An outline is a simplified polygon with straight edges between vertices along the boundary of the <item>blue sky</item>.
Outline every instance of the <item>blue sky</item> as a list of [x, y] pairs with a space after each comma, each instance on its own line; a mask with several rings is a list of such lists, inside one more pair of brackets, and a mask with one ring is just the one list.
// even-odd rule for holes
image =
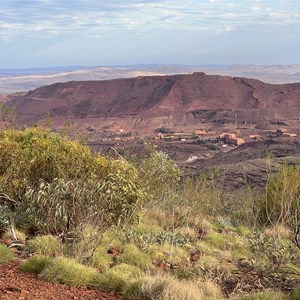
[[102, 0], [0, 0], [0, 68], [13, 68], [82, 65], [106, 65], [145, 64], [153, 63], [166, 64], [300, 64], [300, 0], [235, 0]]

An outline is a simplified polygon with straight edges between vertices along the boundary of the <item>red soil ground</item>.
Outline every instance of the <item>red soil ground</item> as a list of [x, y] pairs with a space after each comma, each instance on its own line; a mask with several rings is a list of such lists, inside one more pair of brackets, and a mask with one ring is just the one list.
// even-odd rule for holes
[[46, 282], [41, 280], [32, 274], [24, 273], [19, 270], [20, 261], [16, 261], [12, 263], [0, 265], [0, 299], [3, 300], [72, 300], [113, 300], [122, 299], [121, 296], [110, 293], [109, 294], [103, 293], [97, 290], [93, 290], [85, 288], [80, 288], [72, 287], [60, 284]]

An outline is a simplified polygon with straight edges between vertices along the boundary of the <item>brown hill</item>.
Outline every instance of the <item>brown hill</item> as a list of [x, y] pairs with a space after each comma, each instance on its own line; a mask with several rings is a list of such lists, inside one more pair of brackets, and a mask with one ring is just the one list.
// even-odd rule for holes
[[[127, 127], [131, 130], [144, 127], [153, 131], [152, 127], [196, 124], [200, 122], [196, 112], [203, 111], [233, 111], [238, 110], [243, 111], [247, 118], [259, 118], [267, 116], [275, 109], [282, 115], [292, 108], [293, 112], [300, 107], [300, 83], [275, 85], [263, 83], [259, 80], [226, 76], [208, 75], [204, 73], [194, 73], [190, 75], [152, 76], [101, 81], [83, 81], [51, 84], [29, 92], [24, 96], [13, 97], [12, 101], [18, 103], [18, 120], [23, 123], [31, 123], [43, 119], [50, 113], [55, 120], [61, 120], [72, 119], [82, 123], [84, 118], [87, 123], [103, 126], [111, 121], [116, 126], [118, 119], [123, 120], [117, 127]], [[224, 113], [218, 117], [224, 118]], [[127, 118], [125, 123], [123, 117]]]

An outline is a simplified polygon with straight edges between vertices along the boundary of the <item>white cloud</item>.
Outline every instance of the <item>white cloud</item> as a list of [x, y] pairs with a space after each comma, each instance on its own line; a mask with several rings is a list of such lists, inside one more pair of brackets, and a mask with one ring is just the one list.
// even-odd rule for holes
[[255, 11], [260, 11], [261, 9], [261, 7], [259, 6], [252, 6], [251, 8]]
[[1, 31], [5, 31], [12, 36], [19, 36], [41, 32], [45, 35], [59, 35], [67, 33], [77, 34], [84, 34], [88, 32], [92, 35], [99, 30], [131, 30], [137, 33], [155, 29], [160, 30], [169, 29], [178, 30], [209, 31], [220, 34], [243, 28], [266, 24], [273, 25], [300, 23], [300, 5], [290, 4], [286, 1], [257, 0], [253, 1], [247, 0], [240, 1], [214, 0], [175, 0], [171, 1], [163, 0], [158, 1], [126, 0], [103, 1], [89, 0], [60, 1], [56, 0], [27, 0], [27, 5], [23, 4], [16, 6], [21, 2], [14, 0], [3, 0], [0, 4], [3, 23], [0, 27]]

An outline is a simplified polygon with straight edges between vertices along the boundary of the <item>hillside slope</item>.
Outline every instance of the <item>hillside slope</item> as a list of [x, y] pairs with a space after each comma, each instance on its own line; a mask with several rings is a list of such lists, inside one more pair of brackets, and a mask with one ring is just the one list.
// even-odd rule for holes
[[[264, 83], [258, 80], [252, 79], [213, 75], [207, 75], [203, 73], [194, 73], [190, 75], [152, 76], [101, 81], [73, 81], [45, 86], [29, 92], [24, 96], [15, 96], [12, 101], [18, 104], [18, 118], [21, 123], [30, 123], [35, 122], [49, 115], [58, 120], [73, 119], [93, 119], [96, 123], [102, 118], [128, 118], [127, 122], [132, 118], [133, 127], [137, 120], [140, 122], [166, 116], [170, 119], [159, 120], [153, 125], [146, 122], [145, 126], [156, 126], [160, 124], [173, 125], [177, 123], [188, 122], [187, 114], [204, 110], [215, 111], [219, 110], [226, 111], [242, 110], [249, 111], [259, 111], [263, 113], [276, 109], [286, 112], [290, 108], [300, 108], [300, 83], [276, 85]], [[257, 118], [257, 112], [249, 114], [248, 118]]]

